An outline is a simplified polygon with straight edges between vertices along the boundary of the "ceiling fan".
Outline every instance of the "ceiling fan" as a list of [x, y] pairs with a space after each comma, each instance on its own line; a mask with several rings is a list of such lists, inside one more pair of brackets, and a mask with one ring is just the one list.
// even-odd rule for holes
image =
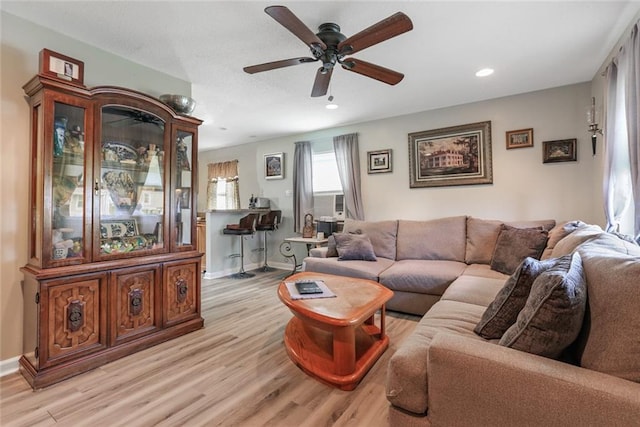
[[270, 6], [265, 9], [266, 13], [273, 18], [309, 46], [313, 57], [299, 57], [244, 67], [244, 71], [250, 74], [311, 62], [322, 61], [322, 65], [317, 71], [311, 95], [313, 97], [324, 96], [327, 92], [335, 64], [339, 64], [345, 69], [391, 85], [399, 83], [403, 78], [403, 74], [381, 66], [346, 56], [353, 54], [366, 48], [411, 30], [413, 25], [409, 17], [402, 12], [398, 12], [348, 38], [340, 32], [340, 27], [334, 23], [324, 23], [319, 26], [319, 31], [316, 35], [285, 6]]

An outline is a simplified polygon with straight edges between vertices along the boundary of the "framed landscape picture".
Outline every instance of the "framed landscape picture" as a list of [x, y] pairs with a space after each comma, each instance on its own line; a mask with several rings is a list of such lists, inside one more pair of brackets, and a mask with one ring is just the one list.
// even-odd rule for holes
[[280, 152], [281, 153], [264, 154], [265, 170], [265, 179], [269, 180], [272, 179], [284, 179], [284, 153]]
[[367, 152], [367, 170], [369, 174], [380, 173], [392, 172], [392, 149], [386, 149], [384, 150], [380, 150]]
[[525, 129], [510, 131], [506, 131], [506, 148], [509, 149], [529, 147], [533, 147], [533, 128]]
[[491, 121], [481, 122], [419, 132], [409, 133], [410, 188], [448, 186], [463, 185], [492, 184]]
[[565, 139], [565, 140], [543, 141], [543, 163], [565, 162], [577, 160], [577, 139]]

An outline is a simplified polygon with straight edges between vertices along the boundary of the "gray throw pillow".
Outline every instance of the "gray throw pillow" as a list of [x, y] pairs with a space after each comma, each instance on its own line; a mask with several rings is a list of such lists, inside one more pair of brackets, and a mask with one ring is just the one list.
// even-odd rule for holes
[[[337, 251], [336, 242], [334, 235], [337, 233], [333, 233], [332, 235], [328, 237], [327, 242], [327, 250], [326, 257], [338, 257], [339, 255]], [[359, 229], [356, 230], [348, 233], [351, 234], [362, 234], [362, 231]]]
[[475, 333], [486, 339], [500, 339], [510, 326], [516, 322], [519, 313], [525, 305], [534, 281], [540, 274], [552, 267], [556, 263], [556, 259], [544, 261], [540, 261], [530, 257], [527, 257], [505, 283], [505, 284], [485, 311], [480, 321], [474, 329]]
[[553, 358], [558, 358], [564, 350], [572, 344], [578, 336], [582, 327], [586, 307], [587, 293], [586, 282], [580, 256], [577, 252], [572, 255], [567, 255], [558, 259], [556, 264], [541, 274], [535, 279], [525, 306], [518, 315], [516, 323], [507, 330], [500, 340], [498, 344], [538, 355]]
[[366, 234], [334, 233], [337, 251], [339, 255], [339, 260], [356, 260], [375, 261], [377, 260], [371, 242]]
[[516, 228], [503, 224], [499, 235], [496, 244], [491, 262], [491, 269], [506, 274], [511, 275], [525, 258], [528, 257], [539, 259], [546, 245], [548, 238], [548, 231], [541, 228]]

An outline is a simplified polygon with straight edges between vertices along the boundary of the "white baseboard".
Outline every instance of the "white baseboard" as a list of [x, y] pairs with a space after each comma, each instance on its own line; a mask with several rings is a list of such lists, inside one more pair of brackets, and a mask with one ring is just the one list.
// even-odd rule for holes
[[0, 377], [14, 373], [19, 370], [19, 363], [20, 355], [10, 359], [0, 361]]

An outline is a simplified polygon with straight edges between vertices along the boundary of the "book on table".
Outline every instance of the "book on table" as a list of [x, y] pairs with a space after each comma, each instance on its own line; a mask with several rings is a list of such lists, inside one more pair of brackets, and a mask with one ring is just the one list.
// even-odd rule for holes
[[324, 292], [317, 283], [316, 281], [308, 280], [304, 280], [295, 282], [295, 286], [299, 294], [303, 295], [308, 294], [318, 294]]

